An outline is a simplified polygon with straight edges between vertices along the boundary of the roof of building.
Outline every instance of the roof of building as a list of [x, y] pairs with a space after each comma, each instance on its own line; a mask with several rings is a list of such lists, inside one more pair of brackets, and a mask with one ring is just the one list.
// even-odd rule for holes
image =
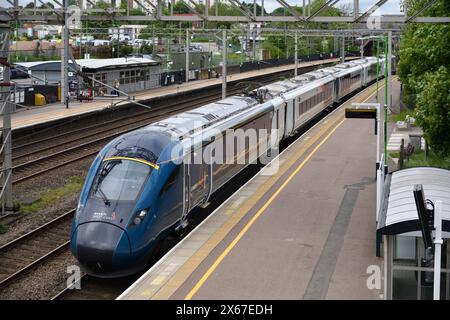
[[100, 59], [96, 59], [76, 60], [79, 65], [83, 68], [92, 69], [103, 69], [113, 67], [111, 68], [116, 68], [120, 66], [128, 66], [126, 67], [145, 65], [157, 65], [161, 63], [157, 61], [152, 59], [147, 58], [127, 57], [121, 57], [123, 58]]
[[[87, 72], [92, 71], [103, 70], [112, 68], [115, 69], [122, 67], [129, 67], [147, 65], [157, 65], [161, 63], [157, 61], [152, 59], [145, 58], [129, 57], [121, 57], [123, 58], [100, 59], [80, 59], [75, 61], [83, 70]], [[15, 63], [25, 67], [33, 71], [56, 71], [60, 70], [61, 60], [54, 60], [50, 61], [27, 62]]]
[[385, 197], [382, 206], [377, 228], [379, 233], [393, 235], [420, 232], [419, 220], [413, 192], [414, 185], [419, 184], [423, 184], [424, 195], [425, 199], [429, 199], [434, 202], [440, 199], [443, 203], [442, 218], [443, 231], [450, 232], [450, 170], [431, 167], [420, 167], [401, 170], [395, 172], [391, 175], [385, 190]]
[[54, 49], [52, 48], [58, 49], [62, 48], [63, 45], [61, 41], [51, 42], [53, 41], [39, 40], [33, 40], [31, 41], [20, 41], [16, 42], [16, 41], [12, 42], [10, 46], [10, 51], [16, 51], [14, 50], [29, 52], [27, 53], [32, 54], [35, 50], [39, 49], [41, 51], [49, 50]]

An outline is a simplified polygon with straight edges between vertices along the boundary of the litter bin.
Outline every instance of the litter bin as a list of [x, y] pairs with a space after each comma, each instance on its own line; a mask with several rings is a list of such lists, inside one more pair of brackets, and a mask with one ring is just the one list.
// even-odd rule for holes
[[414, 151], [420, 151], [421, 149], [421, 140], [423, 135], [421, 134], [409, 134], [409, 136], [411, 143], [414, 147]]
[[36, 94], [35, 95], [35, 105], [38, 106], [42, 106], [46, 104], [46, 101], [44, 95], [38, 93]]

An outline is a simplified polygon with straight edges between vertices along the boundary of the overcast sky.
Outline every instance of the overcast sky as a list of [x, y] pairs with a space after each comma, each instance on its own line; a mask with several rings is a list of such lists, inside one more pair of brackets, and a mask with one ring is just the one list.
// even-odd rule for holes
[[[399, 7], [399, 0], [389, 0], [379, 9], [381, 10], [373, 15], [386, 14], [400, 14]], [[276, 0], [264, 0], [266, 11], [270, 12], [281, 6]], [[362, 12], [366, 10], [378, 1], [376, 0], [360, 0], [360, 11]], [[353, 0], [341, 0], [334, 6], [339, 7], [343, 5], [348, 5], [353, 6]], [[285, 0], [288, 4], [293, 5], [301, 5], [304, 0]], [[0, 7], [10, 7], [9, 3], [5, 0], [0, 0]], [[28, 3], [34, 1], [26, 0], [19, 0], [20, 5], [25, 5]], [[261, 3], [261, 0], [257, 0], [257, 3]], [[248, 2], [253, 2], [253, 0], [248, 0]], [[45, 2], [50, 1], [51, 3], [51, 0], [45, 0]], [[40, 5], [39, 1], [36, 2]], [[211, 3], [214, 1], [212, 0]]]

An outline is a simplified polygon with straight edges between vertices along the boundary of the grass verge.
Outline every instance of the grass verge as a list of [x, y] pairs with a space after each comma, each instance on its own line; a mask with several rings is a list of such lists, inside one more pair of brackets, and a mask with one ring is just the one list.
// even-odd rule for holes
[[[425, 158], [425, 152], [423, 151], [414, 152], [409, 158], [409, 160], [405, 158], [404, 164], [404, 168], [421, 167], [435, 167], [450, 170], [450, 157], [444, 158], [434, 153], [430, 150], [429, 154], [427, 158]], [[390, 157], [395, 158], [399, 158], [399, 152], [394, 152], [390, 153]]]
[[8, 228], [8, 226], [1, 224], [0, 225], [0, 234], [3, 234], [7, 232]]
[[413, 117], [413, 110], [404, 110], [397, 114], [393, 114], [389, 116], [390, 121], [395, 123], [398, 121], [405, 121], [407, 115]]
[[20, 211], [24, 213], [33, 213], [39, 211], [48, 207], [54, 204], [60, 200], [66, 197], [74, 194], [80, 192], [83, 182], [81, 178], [77, 176], [70, 176], [68, 182], [62, 187], [56, 189], [48, 190], [43, 192], [38, 199], [28, 204], [24, 203], [20, 203]]

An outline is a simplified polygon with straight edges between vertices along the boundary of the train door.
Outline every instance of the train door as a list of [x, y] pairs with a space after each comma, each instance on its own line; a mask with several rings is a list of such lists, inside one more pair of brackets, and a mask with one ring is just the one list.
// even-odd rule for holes
[[279, 124], [280, 114], [280, 110], [281, 109], [277, 108], [273, 110], [272, 122], [271, 126], [270, 139], [270, 144], [269, 144], [271, 148], [278, 147], [278, 144], [281, 139], [280, 129]]
[[285, 118], [285, 135], [288, 136], [292, 133], [294, 126], [294, 101], [297, 101], [295, 100], [290, 100], [292, 101], [288, 101], [286, 109]]
[[209, 190], [210, 182], [210, 173], [209, 165], [204, 161], [203, 157], [203, 153], [206, 149], [199, 148], [191, 154], [191, 162], [189, 166], [189, 177], [190, 181], [189, 188], [189, 205], [191, 209], [200, 203], [204, 201], [207, 194]]
[[189, 160], [190, 155], [187, 155], [184, 160], [183, 165], [183, 205], [182, 220], [184, 220], [190, 210], [190, 174], [189, 176], [190, 168], [190, 158]]
[[338, 102], [340, 101], [341, 97], [341, 86], [343, 79], [342, 77], [337, 77], [335, 83], [335, 101]]
[[210, 197], [212, 193], [213, 179], [213, 164], [212, 155], [211, 144], [205, 148], [205, 156], [209, 161], [205, 162], [204, 166], [205, 174], [205, 194], [203, 204], [207, 204]]

